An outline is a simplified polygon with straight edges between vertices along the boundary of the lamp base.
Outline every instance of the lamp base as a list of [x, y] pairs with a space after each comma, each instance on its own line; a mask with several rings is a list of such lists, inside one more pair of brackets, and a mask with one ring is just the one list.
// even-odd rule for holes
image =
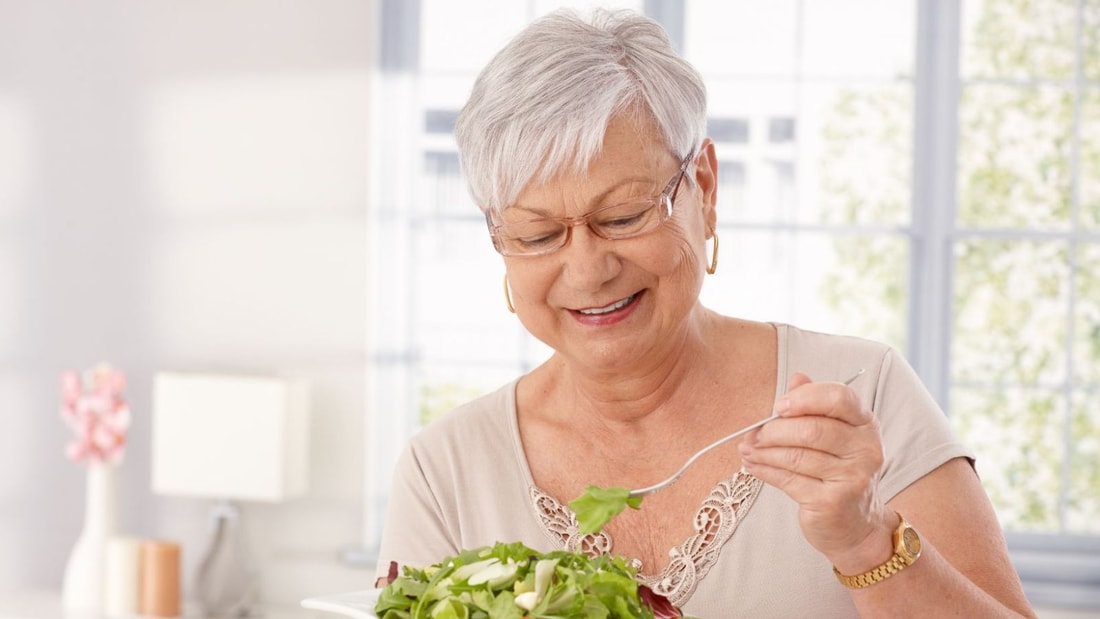
[[195, 583], [195, 595], [205, 617], [246, 617], [252, 613], [256, 590], [256, 577], [241, 529], [240, 512], [234, 504], [228, 501], [220, 501], [211, 508], [211, 523], [212, 531], [210, 543], [199, 565]]

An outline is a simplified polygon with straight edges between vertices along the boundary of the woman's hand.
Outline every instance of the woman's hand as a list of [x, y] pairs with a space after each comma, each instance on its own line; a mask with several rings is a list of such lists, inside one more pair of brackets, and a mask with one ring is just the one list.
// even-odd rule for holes
[[891, 532], [898, 524], [897, 518], [878, 498], [877, 485], [884, 456], [879, 424], [873, 413], [864, 409], [857, 395], [846, 385], [829, 382], [814, 383], [804, 374], [796, 374], [788, 384], [788, 392], [777, 401], [775, 411], [781, 418], [749, 434], [739, 447], [745, 470], [765, 482], [780, 489], [799, 504], [799, 522], [805, 538], [845, 574], [861, 573], [882, 563], [892, 554]]

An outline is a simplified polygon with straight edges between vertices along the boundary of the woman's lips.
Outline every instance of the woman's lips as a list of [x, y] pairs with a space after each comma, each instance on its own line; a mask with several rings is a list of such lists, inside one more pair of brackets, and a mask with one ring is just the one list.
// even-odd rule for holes
[[578, 310], [569, 310], [578, 322], [589, 325], [604, 325], [613, 324], [624, 319], [632, 313], [644, 291], [640, 291], [627, 297], [601, 307], [586, 308]]
[[603, 307], [599, 308], [592, 308], [577, 310], [579, 313], [586, 315], [600, 315], [609, 313], [622, 308], [631, 303], [637, 295], [632, 295], [630, 296]]

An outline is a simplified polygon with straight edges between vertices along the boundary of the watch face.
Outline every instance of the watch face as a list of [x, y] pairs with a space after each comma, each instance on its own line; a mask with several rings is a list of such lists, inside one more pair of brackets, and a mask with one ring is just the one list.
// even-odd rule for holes
[[921, 550], [921, 542], [919, 537], [915, 530], [911, 528], [905, 528], [902, 538], [905, 549], [911, 554], [915, 556], [920, 554]]

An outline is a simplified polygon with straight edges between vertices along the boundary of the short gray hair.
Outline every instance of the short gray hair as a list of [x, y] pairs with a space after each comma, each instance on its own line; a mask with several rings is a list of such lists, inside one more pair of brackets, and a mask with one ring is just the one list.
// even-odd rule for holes
[[484, 211], [498, 212], [515, 201], [530, 182], [543, 182], [562, 170], [584, 173], [592, 159], [599, 153], [607, 126], [616, 113], [632, 114], [641, 122], [653, 121], [669, 150], [680, 158], [692, 153], [703, 139], [706, 122], [706, 92], [700, 74], [674, 51], [663, 28], [654, 20], [630, 11], [596, 10], [588, 20], [564, 9], [535, 20], [506, 45], [478, 75], [469, 99], [458, 117], [455, 130], [462, 168], [473, 200]]

